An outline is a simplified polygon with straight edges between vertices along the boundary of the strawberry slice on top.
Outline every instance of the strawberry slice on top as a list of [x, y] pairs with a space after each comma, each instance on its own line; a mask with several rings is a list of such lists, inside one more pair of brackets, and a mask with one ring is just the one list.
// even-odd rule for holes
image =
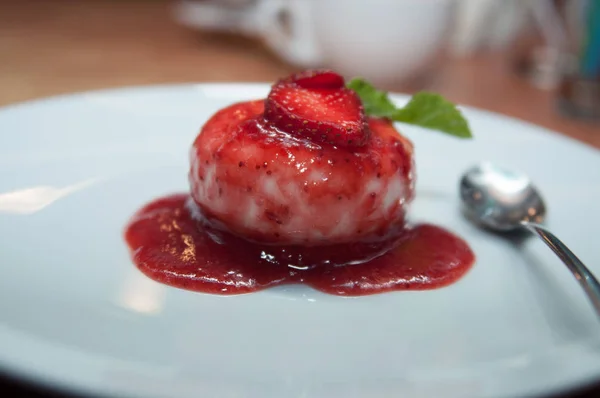
[[335, 146], [344, 147], [360, 147], [366, 144], [370, 136], [369, 128], [361, 100], [355, 92], [345, 87], [345, 83], [343, 77], [336, 73], [328, 70], [314, 70], [295, 74], [279, 81], [273, 86], [265, 102], [264, 118], [278, 129], [294, 136], [307, 138], [314, 142], [328, 143]]

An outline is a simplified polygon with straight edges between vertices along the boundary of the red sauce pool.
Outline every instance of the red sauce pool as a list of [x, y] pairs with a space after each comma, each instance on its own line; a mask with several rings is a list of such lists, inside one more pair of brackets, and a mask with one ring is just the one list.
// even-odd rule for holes
[[399, 290], [423, 290], [446, 286], [460, 279], [474, 264], [474, 254], [464, 240], [441, 228], [425, 223], [394, 232], [384, 241], [373, 243], [358, 243], [315, 248], [259, 245], [207, 227], [192, 216], [188, 194], [178, 194], [155, 200], [144, 207], [132, 218], [124, 234], [135, 264], [148, 278], [179, 288], [200, 292], [227, 295], [249, 293], [278, 285], [303, 283], [325, 293], [346, 296], [360, 296]]

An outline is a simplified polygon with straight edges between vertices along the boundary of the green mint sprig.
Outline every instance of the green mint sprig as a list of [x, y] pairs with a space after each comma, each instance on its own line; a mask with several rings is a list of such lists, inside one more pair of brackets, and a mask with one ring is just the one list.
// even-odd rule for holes
[[467, 121], [455, 105], [438, 94], [425, 91], [414, 94], [406, 106], [399, 108], [390, 100], [386, 92], [378, 90], [364, 79], [355, 78], [347, 83], [347, 87], [356, 92], [361, 99], [367, 115], [385, 118], [398, 122], [405, 123], [439, 131], [460, 138], [473, 138]]

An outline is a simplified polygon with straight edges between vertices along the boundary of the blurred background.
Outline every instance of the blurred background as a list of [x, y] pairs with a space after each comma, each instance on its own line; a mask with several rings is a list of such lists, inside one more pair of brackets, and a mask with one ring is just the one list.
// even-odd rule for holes
[[454, 101], [520, 118], [558, 131], [600, 148], [600, 0], [207, 0], [0, 0], [0, 106], [52, 95], [111, 87], [170, 83], [224, 81], [271, 81], [292, 71], [315, 66], [335, 68], [348, 77], [361, 75], [384, 89], [410, 93], [422, 89], [436, 90]]

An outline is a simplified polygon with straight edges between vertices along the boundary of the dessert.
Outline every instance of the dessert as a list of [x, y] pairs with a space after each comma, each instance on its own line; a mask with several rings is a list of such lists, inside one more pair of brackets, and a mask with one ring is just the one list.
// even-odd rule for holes
[[177, 287], [209, 293], [232, 294], [246, 293], [281, 284], [304, 283], [325, 292], [341, 295], [361, 295], [393, 290], [424, 289], [447, 285], [460, 278], [472, 265], [475, 257], [467, 244], [452, 233], [432, 225], [406, 225], [406, 211], [414, 196], [414, 149], [412, 143], [397, 131], [392, 121], [399, 119], [432, 128], [442, 127], [456, 135], [464, 134], [464, 126], [452, 111], [435, 115], [452, 116], [449, 124], [437, 117], [422, 117], [419, 100], [430, 107], [448, 106], [438, 97], [426, 94], [416, 97], [403, 110], [394, 107], [384, 94], [357, 80], [348, 83], [336, 73], [325, 69], [299, 73], [276, 81], [266, 99], [237, 103], [221, 109], [204, 124], [190, 151], [190, 194], [177, 194], [151, 202], [134, 215], [127, 227], [125, 236], [137, 268], [153, 279]]
[[392, 226], [403, 222], [404, 207], [413, 197], [413, 149], [409, 141], [398, 134], [390, 121], [366, 117], [358, 95], [345, 87], [342, 79], [332, 82], [326, 81], [322, 73], [310, 78], [304, 73], [277, 82], [266, 100], [235, 104], [221, 110], [207, 122], [193, 144], [190, 176], [191, 196], [204, 215], [236, 235], [259, 242], [276, 244], [327, 245], [334, 243], [346, 243], [385, 234]]

